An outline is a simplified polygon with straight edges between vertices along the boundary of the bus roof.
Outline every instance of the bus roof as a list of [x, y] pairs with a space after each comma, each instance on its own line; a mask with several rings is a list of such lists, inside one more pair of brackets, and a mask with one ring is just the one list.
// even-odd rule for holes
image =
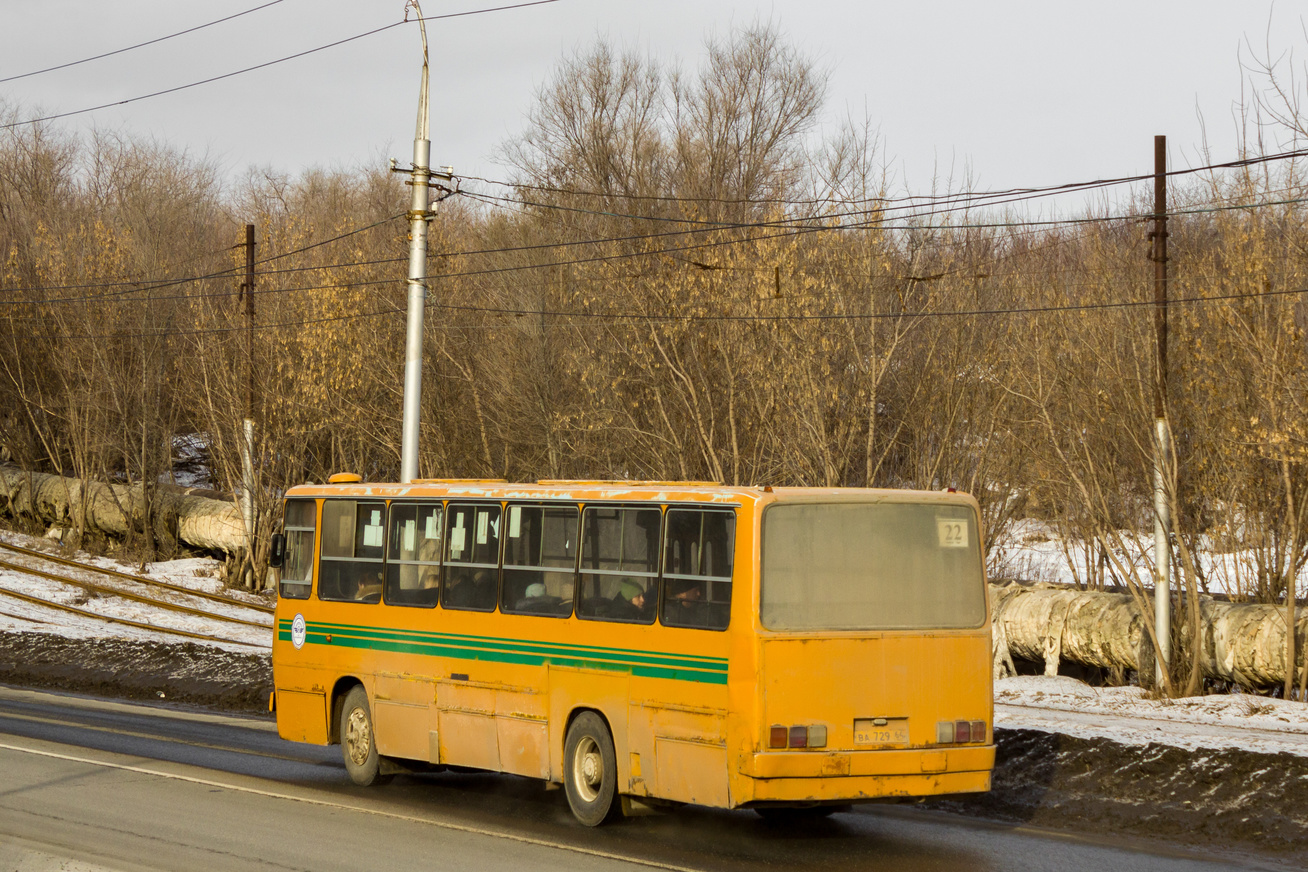
[[565, 480], [542, 480], [532, 483], [512, 483], [497, 479], [422, 479], [410, 483], [348, 482], [298, 485], [287, 491], [287, 498], [338, 496], [367, 497], [382, 499], [445, 498], [512, 500], [640, 501], [671, 502], [677, 501], [739, 505], [747, 502], [845, 500], [921, 500], [946, 503], [975, 503], [971, 496], [960, 492], [887, 489], [750, 486], [726, 486], [719, 483], [687, 481]]

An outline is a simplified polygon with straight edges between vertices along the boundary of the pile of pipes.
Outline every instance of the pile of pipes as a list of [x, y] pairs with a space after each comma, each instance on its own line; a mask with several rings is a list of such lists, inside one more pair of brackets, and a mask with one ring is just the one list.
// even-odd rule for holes
[[[1123, 672], [1130, 670], [1152, 675], [1154, 657], [1144, 618], [1132, 595], [1010, 583], [990, 585], [996, 677], [1013, 672], [1013, 657], [1044, 664], [1045, 674], [1056, 675], [1060, 661]], [[1276, 605], [1240, 604], [1200, 598], [1201, 623], [1200, 664], [1205, 678], [1230, 682], [1246, 688], [1263, 688], [1285, 683], [1286, 618], [1284, 608]], [[1302, 669], [1308, 629], [1308, 614], [1296, 619], [1296, 669]]]
[[[141, 485], [106, 484], [0, 466], [0, 512], [36, 520], [48, 525], [69, 529], [80, 526], [110, 536], [125, 537], [133, 530], [140, 530], [144, 504]], [[233, 502], [196, 494], [186, 489], [161, 485], [154, 489], [152, 512], [157, 527], [162, 526], [170, 536], [194, 548], [233, 554], [244, 550], [246, 541], [245, 527], [239, 509]]]

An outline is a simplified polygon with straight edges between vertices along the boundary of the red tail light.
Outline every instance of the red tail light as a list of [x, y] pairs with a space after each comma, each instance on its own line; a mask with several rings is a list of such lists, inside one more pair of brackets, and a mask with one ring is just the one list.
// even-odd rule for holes
[[785, 748], [787, 744], [788, 734], [788, 730], [786, 726], [782, 725], [772, 725], [770, 728], [769, 741], [769, 747], [774, 748]]
[[971, 722], [967, 721], [957, 721], [955, 724], [955, 742], [960, 743], [967, 743], [972, 741], [971, 732]]
[[804, 726], [791, 726], [789, 732], [789, 747], [794, 748], [803, 748], [807, 747], [807, 728]]

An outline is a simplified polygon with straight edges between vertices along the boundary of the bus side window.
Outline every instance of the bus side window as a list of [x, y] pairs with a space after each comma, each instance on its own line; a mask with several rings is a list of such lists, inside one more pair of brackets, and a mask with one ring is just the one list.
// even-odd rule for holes
[[562, 617], [570, 616], [573, 610], [579, 515], [577, 507], [549, 507], [510, 505], [507, 510], [503, 580], [500, 606], [502, 612]]
[[498, 597], [498, 585], [501, 508], [497, 505], [451, 503], [448, 508], [446, 524], [444, 575], [440, 604], [445, 608], [488, 611], [494, 610]]
[[634, 508], [590, 506], [583, 511], [581, 567], [581, 586], [578, 615], [583, 618], [640, 623], [653, 623], [658, 589], [658, 559], [662, 512], [656, 508]]
[[417, 504], [391, 503], [389, 515], [384, 599], [389, 604], [432, 607], [436, 605], [439, 595], [441, 545], [443, 529], [442, 505], [438, 503]]
[[735, 517], [731, 511], [687, 509], [668, 509], [663, 572], [663, 597], [659, 617], [664, 625], [724, 630], [729, 624]]
[[309, 598], [312, 580], [313, 554], [317, 509], [315, 500], [288, 500], [285, 505], [284, 516], [284, 531], [286, 538], [286, 553], [280, 572], [279, 595], [284, 598], [304, 599]]
[[381, 599], [385, 545], [383, 530], [383, 518], [386, 507], [384, 502], [363, 502], [352, 500], [329, 499], [324, 501], [322, 513], [322, 540], [319, 567], [318, 598], [324, 600], [376, 603]]

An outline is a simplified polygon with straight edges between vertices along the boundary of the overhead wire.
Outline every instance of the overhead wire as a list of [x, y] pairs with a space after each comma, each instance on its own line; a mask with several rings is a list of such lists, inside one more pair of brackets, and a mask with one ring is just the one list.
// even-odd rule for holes
[[[850, 229], [848, 225], [838, 228], [819, 226], [799, 226], [741, 239], [712, 240], [690, 244], [542, 262], [429, 274], [426, 281], [473, 277], [657, 256], [669, 256], [685, 252], [760, 242], [839, 229]], [[674, 231], [607, 239], [449, 252], [432, 252], [432, 259], [472, 255], [507, 253], [618, 241], [636, 241], [686, 233]], [[111, 285], [53, 286], [48, 290], [129, 285], [121, 294], [136, 292], [146, 293], [189, 282], [232, 277], [240, 271], [233, 268], [203, 276], [170, 280], [144, 288], [137, 287], [140, 283], [115, 283]], [[403, 261], [407, 258], [398, 257], [357, 262], [313, 265], [261, 272], [260, 275], [334, 269], [342, 269]], [[269, 262], [324, 245], [394, 220], [399, 214], [354, 231], [265, 259], [259, 263]], [[113, 294], [87, 297], [0, 301], [0, 306], [43, 303], [56, 304], [105, 300]], [[1262, 204], [1238, 204], [1194, 210], [1205, 213], [1256, 208], [1260, 206], [1296, 204], [1308, 202], [1308, 198], [1293, 198]], [[1046, 228], [1050, 222], [1001, 222], [961, 225], [947, 229], [972, 228]], [[1148, 215], [1077, 219], [1073, 224], [1090, 224], [1108, 221], [1138, 220]], [[373, 280], [349, 281], [349, 287], [372, 286], [404, 282], [400, 277]], [[265, 289], [262, 293], [299, 291], [338, 287], [334, 285], [313, 285], [279, 289]], [[179, 295], [173, 298], [230, 296], [235, 291], [210, 294]], [[741, 225], [740, 229], [770, 226], [762, 225]], [[1176, 210], [1168, 215], [1187, 214], [1187, 210]], [[141, 301], [141, 298], [125, 298], [126, 302]]]
[[[333, 48], [384, 32], [417, 19], [406, 19], [299, 52], [233, 71], [209, 77], [185, 84], [119, 100], [112, 101], [93, 106], [0, 125], [1, 130], [84, 114], [115, 106], [119, 106], [178, 92], [263, 69]], [[523, 3], [424, 17], [426, 21], [503, 11], [558, 2], [558, 0], [533, 0]]]
[[[585, 240], [572, 240], [531, 245], [432, 253], [434, 259], [484, 254], [492, 254], [644, 240], [702, 232], [783, 227], [783, 232], [704, 242], [691, 245], [668, 247], [561, 260], [434, 274], [428, 280], [468, 277], [661, 255], [672, 256], [685, 251], [765, 241], [784, 236], [874, 226], [885, 229], [904, 229], [878, 222], [874, 224], [812, 225], [797, 224], [794, 218], [789, 221], [769, 221]], [[4, 301], [0, 303], [20, 304], [101, 301], [117, 296], [124, 302], [229, 295], [234, 292], [183, 295], [162, 298], [153, 295], [154, 291], [186, 283], [235, 276], [239, 270], [235, 267], [219, 272], [150, 283], [140, 281], [78, 285], [50, 286], [40, 290], [118, 287], [126, 288], [119, 293], [77, 298], [51, 298], [43, 301], [23, 300]], [[1032, 228], [1032, 232], [1051, 225], [1076, 224], [1142, 219], [1152, 217], [1148, 212], [1137, 215], [1102, 216], [1091, 218], [1044, 221], [987, 222], [947, 225], [931, 225], [932, 229], [1001, 228]], [[265, 264], [332, 243], [396, 220], [406, 213], [398, 213], [368, 225], [282, 253], [260, 259], [257, 264]], [[356, 268], [369, 265], [398, 262], [406, 258], [397, 257], [364, 261], [300, 266], [260, 272], [265, 276], [279, 273]], [[1252, 204], [1240, 203], [1171, 211], [1173, 215], [1247, 209], [1306, 202], [1302, 197]], [[1296, 156], [1298, 151], [1213, 165], [1209, 168], [1248, 164]], [[520, 209], [517, 201], [485, 196], [467, 190], [459, 192], [475, 199], [486, 198], [492, 205]], [[397, 283], [398, 277], [380, 280], [350, 281], [348, 287]], [[278, 293], [338, 287], [334, 285], [312, 285], [296, 288], [272, 289]], [[144, 298], [125, 296], [135, 293], [152, 295]], [[717, 269], [692, 261], [687, 265]], [[915, 224], [906, 229], [922, 229]]]
[[[850, 212], [765, 221], [725, 223], [719, 225], [594, 239], [568, 240], [517, 246], [432, 253], [433, 259], [554, 249], [618, 242], [630, 242], [710, 232], [718, 230], [793, 227], [796, 233], [860, 230], [872, 227], [888, 230], [1033, 228], [1150, 219], [1153, 213], [1046, 220], [1042, 221], [973, 222], [944, 225], [893, 225], [880, 220], [828, 226], [815, 225], [805, 226], [801, 222], [872, 214], [874, 210], [858, 210]], [[1308, 149], [1219, 163], [1177, 172], [1196, 172], [1256, 164], [1308, 155]], [[693, 250], [701, 245], [515, 267], [511, 269], [528, 269], [577, 264], [606, 259]], [[398, 213], [389, 218], [317, 243], [257, 261], [257, 265], [268, 263], [365, 231], [403, 216]], [[1191, 210], [1170, 210], [1169, 215], [1195, 214], [1301, 203], [1304, 199], [1293, 198], [1257, 204], [1242, 204]], [[1023, 199], [1031, 199], [1030, 194], [1049, 194], [1108, 182], [1101, 180], [1094, 182], [1070, 183], [1044, 188], [1024, 188], [988, 193], [987, 197], [1023, 191]], [[462, 189], [460, 195], [500, 208], [518, 208], [519, 201]], [[216, 273], [175, 279], [142, 290], [168, 287], [180, 282], [227, 278], [238, 271], [234, 268]], [[399, 262], [407, 258], [398, 257], [365, 262], [289, 268], [288, 272], [350, 267], [370, 263]], [[125, 286], [134, 291], [141, 281], [79, 285], [45, 286], [42, 290], [78, 289], [96, 287]], [[774, 234], [706, 245], [738, 244], [776, 238]], [[901, 217], [901, 221], [933, 216], [939, 212], [925, 212]], [[646, 220], [647, 216], [631, 215], [623, 216], [597, 211], [592, 214]], [[916, 194], [912, 199], [929, 201], [930, 197]], [[562, 208], [549, 204], [531, 204], [544, 208]], [[565, 211], [584, 212], [590, 211], [563, 207]], [[1143, 180], [1153, 176], [1139, 176], [1130, 179]], [[10, 292], [31, 289], [11, 287]], [[279, 271], [266, 269], [262, 274], [271, 274]], [[456, 273], [460, 276], [476, 273]]]
[[[538, 308], [520, 309], [427, 302], [426, 308], [503, 316], [621, 322], [676, 323], [752, 323], [908, 320], [928, 320], [1155, 308], [1158, 302], [1149, 300], [954, 310], [930, 310], [890, 312], [842, 313], [799, 313], [760, 315], [695, 314], [545, 310]], [[88, 334], [46, 334], [52, 338], [89, 340], [99, 339], [165, 338], [240, 332], [250, 329], [261, 331], [403, 314], [405, 310], [398, 305], [384, 309], [269, 323], [191, 329]], [[1308, 288], [1294, 288], [1277, 291], [1264, 290], [1208, 296], [1177, 297], [1169, 299], [1168, 306], [1193, 305], [1308, 294]], [[462, 330], [470, 325], [436, 325], [436, 329]]]
[[[153, 283], [139, 280], [102, 283], [55, 285], [44, 285], [37, 287], [0, 288], [0, 292], [19, 293], [29, 291], [82, 290], [96, 288], [126, 288], [122, 293], [145, 292], [164, 289], [183, 284], [238, 276], [244, 269], [235, 266], [220, 271], [199, 275], [157, 280]], [[254, 265], [266, 264], [327, 245], [392, 222], [407, 214], [401, 212], [367, 225], [285, 252], [256, 260]], [[115, 295], [111, 294], [73, 298], [62, 297], [39, 300], [0, 300], [0, 306], [6, 305], [96, 301]], [[262, 271], [258, 274], [263, 276], [285, 272], [297, 272], [315, 269], [355, 266], [355, 263], [311, 266]], [[390, 258], [358, 263], [383, 263], [396, 262], [408, 258]], [[215, 255], [242, 246], [238, 244], [211, 254]]]
[[21, 74], [0, 78], [1, 84], [72, 67], [135, 50], [188, 34], [253, 13], [284, 2], [284, 0], [271, 0], [258, 6], [176, 32], [115, 50]]
[[[657, 201], [677, 203], [700, 203], [707, 202], [731, 205], [817, 205], [832, 201], [836, 198], [814, 198], [802, 199], [683, 197], [664, 195], [642, 195], [613, 192], [588, 191], [499, 180], [469, 175], [460, 178], [484, 182], [498, 186], [570, 195], [642, 201]], [[844, 202], [901, 202], [915, 200], [1004, 197], [1013, 195], [1037, 193], [1053, 195], [1078, 192], [1084, 190], [1154, 180], [1157, 173], [1142, 174], [1044, 186], [1019, 187], [975, 192], [956, 192], [939, 195], [910, 194], [898, 197], [880, 197], [858, 198]], [[1168, 171], [1164, 175], [1170, 178], [1222, 169], [1242, 168], [1282, 160], [1308, 156], [1308, 148], [1287, 151]]]

